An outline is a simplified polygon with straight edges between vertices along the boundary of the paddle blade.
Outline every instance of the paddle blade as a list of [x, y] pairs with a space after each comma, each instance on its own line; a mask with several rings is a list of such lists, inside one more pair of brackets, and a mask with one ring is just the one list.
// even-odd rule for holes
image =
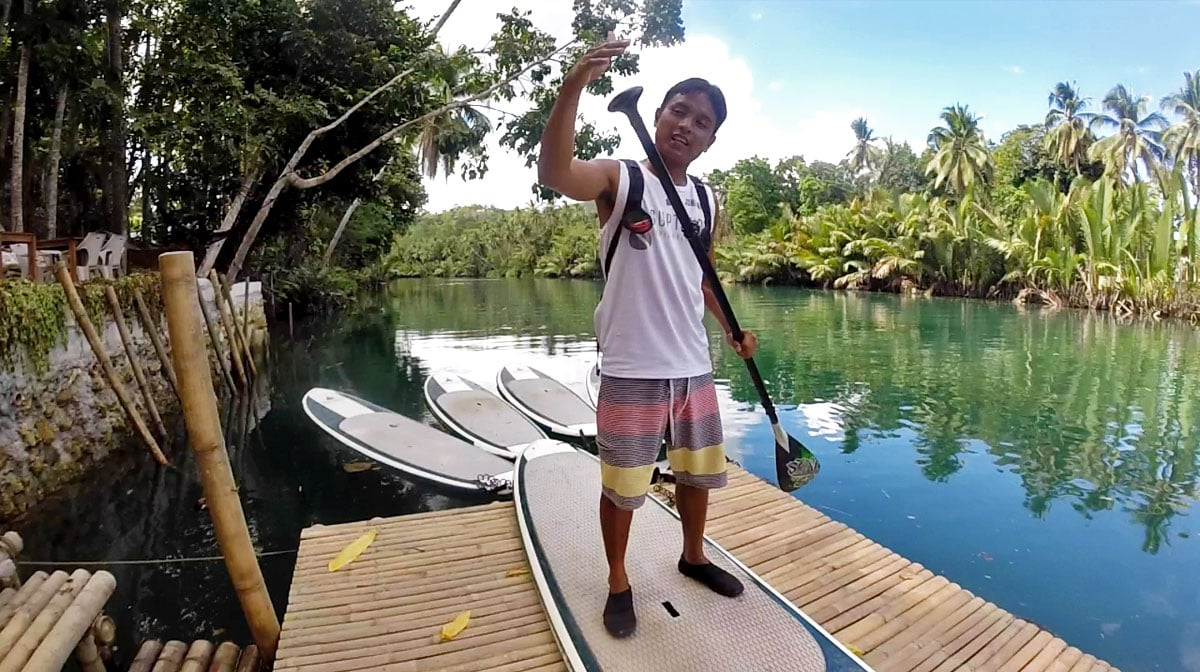
[[789, 492], [799, 489], [814, 479], [820, 470], [820, 463], [814, 454], [793, 437], [785, 433], [778, 424], [774, 424], [777, 477], [780, 489]]

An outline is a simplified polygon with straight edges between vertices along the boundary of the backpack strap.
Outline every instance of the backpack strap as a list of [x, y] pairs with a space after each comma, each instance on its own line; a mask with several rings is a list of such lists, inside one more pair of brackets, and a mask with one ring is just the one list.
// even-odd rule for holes
[[629, 182], [623, 211], [617, 229], [612, 238], [602, 268], [605, 279], [610, 271], [613, 258], [617, 249], [624, 229], [629, 228], [637, 229], [649, 220], [649, 216], [642, 208], [642, 199], [644, 187], [644, 177], [636, 161], [628, 159], [621, 159], [621, 163], [625, 166]]
[[707, 251], [712, 245], [713, 228], [712, 212], [710, 205], [708, 191], [700, 179], [694, 176], [689, 176], [696, 190], [704, 218], [704, 228], [701, 232], [700, 238], [703, 248]]

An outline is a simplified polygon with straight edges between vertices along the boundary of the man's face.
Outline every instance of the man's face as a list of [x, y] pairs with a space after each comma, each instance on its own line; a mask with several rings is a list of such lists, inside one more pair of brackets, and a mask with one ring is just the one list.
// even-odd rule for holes
[[708, 96], [700, 92], [676, 94], [655, 112], [655, 145], [666, 162], [688, 165], [711, 146], [715, 139], [716, 115]]

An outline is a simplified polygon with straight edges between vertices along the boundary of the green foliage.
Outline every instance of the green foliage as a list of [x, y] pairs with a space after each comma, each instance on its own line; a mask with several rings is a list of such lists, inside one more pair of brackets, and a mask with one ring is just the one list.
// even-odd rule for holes
[[436, 277], [517, 277], [532, 276], [595, 278], [599, 272], [597, 253], [599, 225], [593, 208], [587, 205], [563, 205], [550, 207], [507, 210], [470, 206], [424, 217], [396, 238], [385, 263], [393, 275], [399, 277], [431, 276]]
[[[26, 362], [36, 371], [45, 371], [49, 354], [54, 347], [65, 344], [66, 328], [70, 311], [63, 287], [56, 283], [32, 283], [25, 279], [0, 280], [0, 364], [10, 367]], [[152, 319], [159, 323], [162, 317], [161, 283], [157, 274], [139, 273], [112, 280], [96, 279], [75, 286], [88, 317], [99, 332], [112, 319], [105, 288], [111, 285], [116, 292], [125, 320], [131, 324], [139, 320], [134, 295], [135, 288], [141, 293]]]

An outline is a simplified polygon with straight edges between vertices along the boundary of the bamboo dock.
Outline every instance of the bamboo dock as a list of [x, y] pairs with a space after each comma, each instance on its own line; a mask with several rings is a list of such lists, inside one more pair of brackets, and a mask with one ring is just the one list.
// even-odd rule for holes
[[[565, 669], [530, 575], [511, 502], [305, 529], [302, 536], [274, 669], [331, 672], [373, 669], [454, 672], [493, 670], [507, 672]], [[954, 670], [1104, 672], [1115, 668], [891, 551], [732, 464], [729, 487], [713, 493], [707, 533], [880, 672], [943, 672]], [[344, 547], [372, 528], [378, 531], [374, 542], [351, 565], [332, 573], [327, 565]], [[440, 627], [469, 610], [469, 626], [451, 640], [441, 641]]]

